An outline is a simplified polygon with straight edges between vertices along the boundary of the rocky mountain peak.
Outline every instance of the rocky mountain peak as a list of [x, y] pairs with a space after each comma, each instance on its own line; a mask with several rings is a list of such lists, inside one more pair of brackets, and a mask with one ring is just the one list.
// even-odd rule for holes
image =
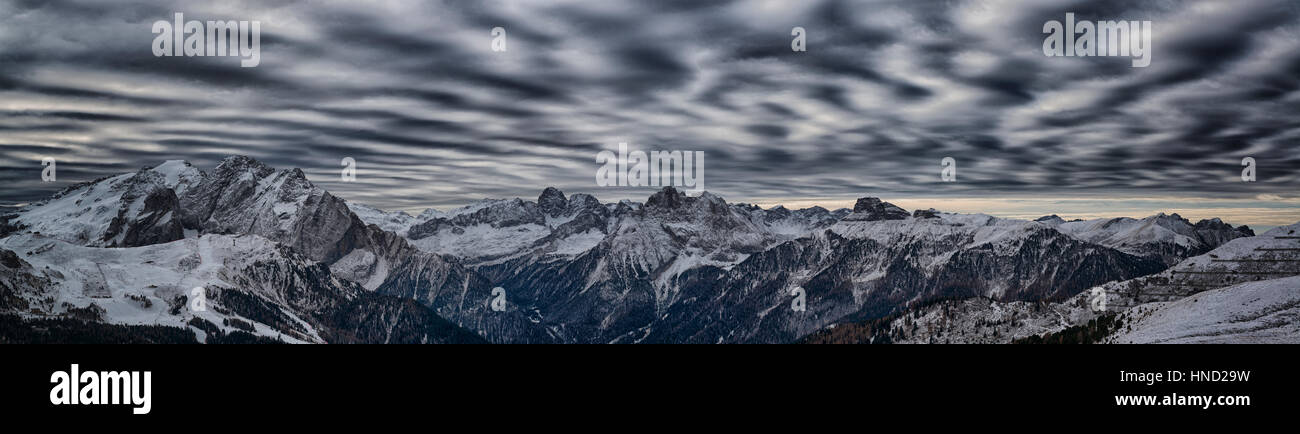
[[687, 202], [687, 197], [684, 193], [679, 191], [672, 186], [668, 186], [650, 196], [645, 203], [646, 208], [669, 209], [674, 209], [679, 208]]
[[1184, 225], [1191, 226], [1192, 223], [1177, 213], [1168, 214], [1161, 212], [1146, 219], [1162, 224], [1162, 226], [1177, 225], [1181, 226]]
[[705, 208], [712, 214], [726, 212], [728, 206], [725, 200], [721, 197], [706, 191], [694, 199], [696, 206]]
[[1234, 227], [1218, 218], [1200, 220], [1193, 226], [1195, 232], [1202, 241], [1212, 245], [1217, 246], [1235, 238], [1255, 236], [1255, 232], [1247, 226]]
[[224, 158], [213, 171], [215, 177], [226, 178], [240, 176], [246, 173], [253, 175], [256, 178], [263, 178], [275, 173], [275, 169], [253, 158], [243, 155], [237, 155]]
[[538, 198], [537, 203], [544, 214], [552, 217], [556, 217], [564, 214], [568, 204], [568, 200], [560, 190], [554, 187], [546, 187]]
[[770, 209], [766, 210], [766, 216], [769, 220], [773, 220], [789, 218], [793, 214], [792, 211], [780, 205], [779, 205]]
[[857, 200], [852, 214], [844, 219], [852, 221], [904, 220], [911, 215], [902, 208], [875, 197], [865, 197]]
[[1050, 226], [1053, 226], [1065, 223], [1064, 219], [1053, 213], [1052, 215], [1040, 217], [1033, 221], [1046, 224]]
[[569, 198], [568, 205], [570, 210], [604, 209], [604, 208], [598, 199], [588, 194], [575, 194]]

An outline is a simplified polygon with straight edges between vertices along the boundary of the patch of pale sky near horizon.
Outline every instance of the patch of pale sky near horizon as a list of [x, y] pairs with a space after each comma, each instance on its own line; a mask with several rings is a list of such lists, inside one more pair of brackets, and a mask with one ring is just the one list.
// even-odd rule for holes
[[[1139, 218], [1162, 213], [1171, 214], [1176, 213], [1194, 222], [1203, 219], [1217, 218], [1234, 225], [1247, 225], [1259, 231], [1300, 222], [1300, 202], [1295, 199], [1276, 200], [1189, 198], [1113, 198], [1095, 197], [1075, 199], [1047, 198], [912, 198], [881, 198], [909, 210], [934, 208], [941, 211], [967, 214], [980, 213], [1006, 218], [1030, 220], [1047, 215], [1055, 214], [1067, 220], [1127, 217]], [[767, 207], [782, 204], [789, 208], [802, 208], [816, 205], [829, 209], [851, 208], [856, 200], [798, 200], [790, 201], [756, 202], [760, 206]]]
[[[1177, 214], [1194, 222], [1204, 219], [1217, 218], [1235, 226], [1248, 225], [1257, 232], [1300, 222], [1300, 197], [1282, 198], [1275, 195], [1262, 195], [1256, 198], [1240, 199], [1157, 197], [1133, 198], [1103, 197], [1071, 198], [1023, 198], [881, 197], [886, 201], [908, 210], [935, 208], [940, 211], [967, 214], [986, 214], [1003, 218], [1030, 220], [1047, 215], [1055, 214], [1067, 220], [1127, 217], [1140, 218], [1160, 213]], [[724, 198], [730, 203], [748, 202], [767, 209], [781, 204], [790, 210], [818, 206], [829, 209], [852, 208], [857, 198], [766, 199]], [[641, 203], [655, 191], [647, 189], [642, 196], [603, 194], [599, 191], [572, 191], [565, 194], [582, 193], [592, 194], [605, 203], [626, 199]], [[428, 208], [451, 210], [471, 202], [433, 206], [414, 206], [389, 208], [416, 215]], [[365, 203], [364, 199], [357, 198], [357, 202]], [[339, 195], [347, 200], [349, 195]], [[524, 200], [536, 200], [530, 196]]]

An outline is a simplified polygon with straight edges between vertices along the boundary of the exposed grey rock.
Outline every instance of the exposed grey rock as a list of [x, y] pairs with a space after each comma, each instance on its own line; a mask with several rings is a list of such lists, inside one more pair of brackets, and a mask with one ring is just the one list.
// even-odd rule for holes
[[1233, 239], [1244, 237], [1255, 236], [1255, 232], [1247, 226], [1243, 225], [1235, 228], [1217, 218], [1211, 219], [1204, 219], [1198, 222], [1193, 226], [1198, 239], [1207, 246], [1217, 247]]
[[563, 193], [559, 190], [553, 187], [547, 187], [538, 198], [537, 203], [542, 212], [547, 215], [553, 217], [557, 217], [563, 214], [568, 206], [568, 201]]
[[311, 184], [300, 169], [276, 171], [262, 163], [244, 156], [226, 158], [201, 184], [187, 190], [180, 198], [185, 225], [206, 233], [259, 235], [293, 248], [317, 261], [332, 262], [356, 247], [363, 225], [342, 200]]
[[852, 214], [844, 218], [845, 220], [854, 221], [902, 220], [909, 217], [909, 213], [905, 210], [890, 203], [881, 201], [879, 198], [871, 197], [865, 197], [857, 200]]
[[933, 208], [926, 210], [915, 210], [913, 214], [913, 218], [939, 218], [938, 211]]
[[1040, 217], [1034, 220], [1034, 221], [1046, 224], [1050, 226], [1055, 226], [1064, 223], [1066, 221], [1057, 215], [1053, 214], [1052, 215]]
[[202, 182], [202, 173], [181, 161], [170, 161], [157, 167], [146, 167], [137, 172], [104, 178], [71, 186], [47, 200], [26, 206], [13, 215], [0, 218], [0, 231], [7, 235], [22, 230], [37, 232], [68, 242], [81, 245], [101, 247], [130, 247], [169, 242], [183, 238], [181, 210], [175, 193]]
[[130, 204], [138, 201], [143, 205], [136, 209], [129, 207], [122, 207], [103, 235], [103, 240], [110, 246], [141, 246], [168, 242], [184, 238], [184, 233], [181, 223], [179, 202], [172, 188], [165, 186], [159, 178], [162, 176], [154, 172], [143, 171], [127, 182], [140, 184], [140, 186], [131, 188], [123, 194], [121, 201]]
[[[647, 330], [640, 342], [687, 342], [698, 343], [743, 342], [762, 343], [791, 342], [836, 322], [870, 320], [906, 310], [910, 304], [945, 298], [987, 297], [1005, 301], [1040, 300], [1077, 294], [1096, 284], [1159, 272], [1162, 264], [1077, 240], [1048, 228], [1025, 229], [997, 245], [974, 242], [976, 231], [934, 232], [940, 236], [923, 236], [924, 231], [900, 231], [899, 237], [883, 242], [868, 238], [844, 238], [835, 232], [786, 242], [754, 255], [728, 270], [715, 269], [683, 284], [681, 299], [690, 301], [670, 305]], [[792, 288], [804, 288], [807, 310], [799, 313], [790, 308]], [[856, 224], [899, 225], [907, 222], [871, 221]], [[942, 218], [910, 221], [929, 226]], [[938, 257], [946, 258], [940, 262], [929, 262]], [[861, 276], [878, 276], [868, 281]]]

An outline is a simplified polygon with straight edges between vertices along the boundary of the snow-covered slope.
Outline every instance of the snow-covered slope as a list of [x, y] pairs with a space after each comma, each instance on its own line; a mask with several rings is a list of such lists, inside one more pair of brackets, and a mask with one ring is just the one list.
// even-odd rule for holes
[[[1196, 316], [1203, 314], [1184, 308], [1166, 310], [1157, 322], [1147, 321], [1131, 322], [1126, 318], [1144, 318], [1163, 306], [1195, 306], [1208, 300], [1195, 298], [1210, 292], [1222, 294], [1253, 290], [1255, 284], [1285, 287], [1278, 293], [1285, 297], [1294, 297], [1295, 280], [1291, 276], [1300, 276], [1300, 250], [1300, 223], [1273, 229], [1261, 235], [1234, 239], [1205, 254], [1187, 259], [1162, 272], [1133, 279], [1106, 283], [1084, 291], [1064, 301], [1053, 303], [1029, 303], [977, 302], [970, 300], [947, 301], [916, 308], [885, 326], [894, 342], [982, 342], [1005, 343], [1023, 337], [1059, 331], [1068, 327], [1083, 324], [1107, 312], [1121, 314], [1126, 324], [1124, 335], [1108, 341], [1113, 343], [1171, 341], [1253, 342], [1261, 337], [1238, 330], [1260, 327], [1258, 321], [1226, 322], [1216, 325], [1225, 329], [1218, 337], [1197, 337], [1177, 335], [1182, 324], [1189, 330], [1207, 327], [1212, 330], [1221, 318], [1202, 325]], [[1226, 312], [1258, 302], [1285, 305], [1286, 300], [1271, 302], [1265, 296], [1238, 306], [1217, 305], [1213, 308]], [[830, 337], [861, 333], [841, 327], [824, 333]], [[1280, 317], [1267, 317], [1268, 322], [1288, 318], [1284, 308]], [[1284, 328], [1266, 332], [1287, 336]], [[1236, 317], [1247, 318], [1247, 313], [1235, 312]], [[1236, 300], [1215, 298], [1208, 301]], [[1192, 315], [1178, 319], [1179, 314]]]
[[1259, 235], [1234, 239], [1204, 254], [1189, 258], [1159, 273], [1127, 281], [1107, 283], [1089, 291], [1102, 291], [1107, 295], [1108, 307], [1112, 310], [1120, 310], [1143, 303], [1176, 300], [1199, 292], [1246, 282], [1300, 275], [1300, 252], [1299, 223], [1291, 225], [1277, 227]]
[[416, 222], [416, 218], [403, 211], [386, 211], [358, 203], [348, 202], [347, 205], [351, 211], [359, 217], [364, 222], [368, 224], [373, 224], [386, 231], [405, 236], [411, 225]]
[[1203, 220], [1194, 224], [1176, 214], [1168, 215], [1162, 213], [1141, 219], [1119, 218], [1064, 222], [1054, 216], [1045, 217], [1037, 220], [1062, 232], [1090, 242], [1113, 248], [1139, 256], [1157, 258], [1170, 266], [1186, 258], [1207, 252], [1232, 239], [1254, 235], [1253, 231], [1244, 226], [1234, 228], [1218, 219]]
[[947, 300], [910, 309], [901, 315], [891, 317], [883, 321], [834, 324], [808, 337], [805, 341], [812, 343], [888, 343], [897, 344], [978, 343], [982, 344], [1005, 343], [1032, 336], [1055, 332], [1076, 324], [1085, 323], [1097, 316], [1084, 304], [1073, 303], [1013, 302], [1002, 302], [985, 298], [968, 298], [959, 300]]
[[[154, 246], [119, 249], [98, 249], [79, 246], [37, 235], [19, 235], [0, 240], [0, 248], [16, 252], [37, 271], [45, 271], [52, 283], [47, 290], [34, 293], [28, 299], [32, 307], [26, 313], [42, 316], [55, 316], [67, 313], [69, 309], [84, 309], [93, 304], [103, 311], [104, 321], [117, 324], [187, 326], [187, 322], [196, 317], [220, 324], [231, 318], [249, 320], [234, 314], [223, 314], [214, 309], [203, 312], [190, 312], [186, 301], [193, 288], [235, 287], [223, 275], [279, 253], [272, 242], [260, 237], [237, 238], [220, 236], [198, 237]], [[301, 332], [288, 334], [255, 322], [254, 334], [284, 339], [290, 342], [321, 342], [319, 335], [308, 326]], [[42, 301], [46, 297], [53, 297], [53, 302]], [[177, 315], [168, 312], [177, 308]], [[223, 325], [223, 329], [235, 330]]]
[[550, 234], [552, 228], [535, 203], [516, 198], [511, 200], [487, 200], [445, 213], [429, 214], [433, 218], [412, 225], [407, 236], [416, 247], [426, 251], [478, 260], [489, 260], [518, 253], [540, 239]]
[[176, 240], [184, 237], [177, 195], [186, 191], [203, 180], [203, 173], [183, 161], [168, 161], [156, 167], [71, 186], [48, 200], [26, 206], [9, 219], [11, 225], [76, 244], [101, 247], [139, 246]]
[[[66, 317], [117, 324], [170, 326], [191, 329], [202, 343], [214, 334], [248, 333], [286, 342], [474, 342], [481, 338], [454, 326], [411, 301], [368, 293], [352, 282], [330, 275], [328, 268], [260, 236], [205, 235], [146, 247], [107, 249], [79, 246], [40, 235], [22, 234], [0, 239], [0, 275], [7, 281], [4, 313], [16, 313], [29, 318]], [[15, 284], [14, 276], [22, 276], [29, 282]], [[204, 301], [199, 304], [194, 297], [200, 294]]]
[[[46, 236], [26, 223], [47, 217], [49, 231], [77, 245], [159, 245], [183, 238], [187, 240], [210, 235], [255, 236], [269, 241], [274, 248], [290, 250], [314, 267], [331, 269], [330, 276], [371, 291], [424, 302], [442, 316], [488, 337], [490, 331], [498, 341], [546, 341], [550, 340], [527, 319], [527, 313], [513, 307], [488, 315], [491, 283], [453, 258], [418, 250], [397, 234], [363, 223], [342, 200], [313, 185], [299, 169], [277, 170], [242, 155], [223, 160], [213, 171], [205, 175], [179, 162], [170, 162], [158, 168], [101, 180], [69, 189], [79, 197], [62, 196], [17, 216], [9, 216], [0, 222], [0, 237]], [[114, 208], [132, 218], [103, 221]], [[97, 204], [89, 209], [72, 208], [88, 202]], [[138, 199], [137, 191], [149, 191], [145, 199]], [[162, 235], [153, 236], [159, 227], [167, 230]], [[78, 254], [95, 255], [91, 249]], [[364, 298], [381, 297], [369, 293]]]
[[1300, 276], [1283, 278], [1244, 283], [1199, 293], [1176, 301], [1144, 304], [1128, 310], [1122, 317], [1124, 327], [1105, 342], [1112, 343], [1300, 343]]

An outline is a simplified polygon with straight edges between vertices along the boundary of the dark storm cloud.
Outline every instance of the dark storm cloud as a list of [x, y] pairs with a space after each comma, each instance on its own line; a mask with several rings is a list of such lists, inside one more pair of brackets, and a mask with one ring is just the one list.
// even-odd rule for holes
[[[0, 204], [38, 200], [72, 183], [181, 158], [209, 170], [224, 156], [241, 152], [280, 167], [301, 167], [318, 183], [344, 197], [382, 207], [418, 208], [500, 196], [533, 197], [546, 184], [617, 200], [650, 192], [596, 188], [594, 154], [626, 141], [633, 149], [705, 151], [708, 188], [732, 200], [877, 195], [972, 195], [1171, 194], [1230, 197], [1281, 194], [1300, 180], [1300, 4], [1290, 0], [1118, 1], [719, 1], [589, 2], [585, 1], [169, 2], [21, 1], [0, 4]], [[1041, 51], [1045, 20], [1063, 20], [1067, 11], [1087, 20], [1151, 20], [1154, 28], [1151, 66], [1133, 69], [1126, 58], [1045, 57]], [[173, 11], [195, 20], [260, 20], [262, 65], [242, 69], [235, 58], [153, 57], [151, 23], [171, 19]], [[1245, 155], [1259, 160], [1259, 183], [1232, 182]], [[358, 161], [358, 183], [338, 183], [339, 161], [346, 156]], [[59, 158], [59, 183], [40, 183], [40, 158]], [[960, 183], [939, 183], [940, 159], [957, 158]], [[508, 52], [491, 51], [493, 27], [506, 29]], [[807, 52], [791, 51], [793, 27], [806, 29]]]

